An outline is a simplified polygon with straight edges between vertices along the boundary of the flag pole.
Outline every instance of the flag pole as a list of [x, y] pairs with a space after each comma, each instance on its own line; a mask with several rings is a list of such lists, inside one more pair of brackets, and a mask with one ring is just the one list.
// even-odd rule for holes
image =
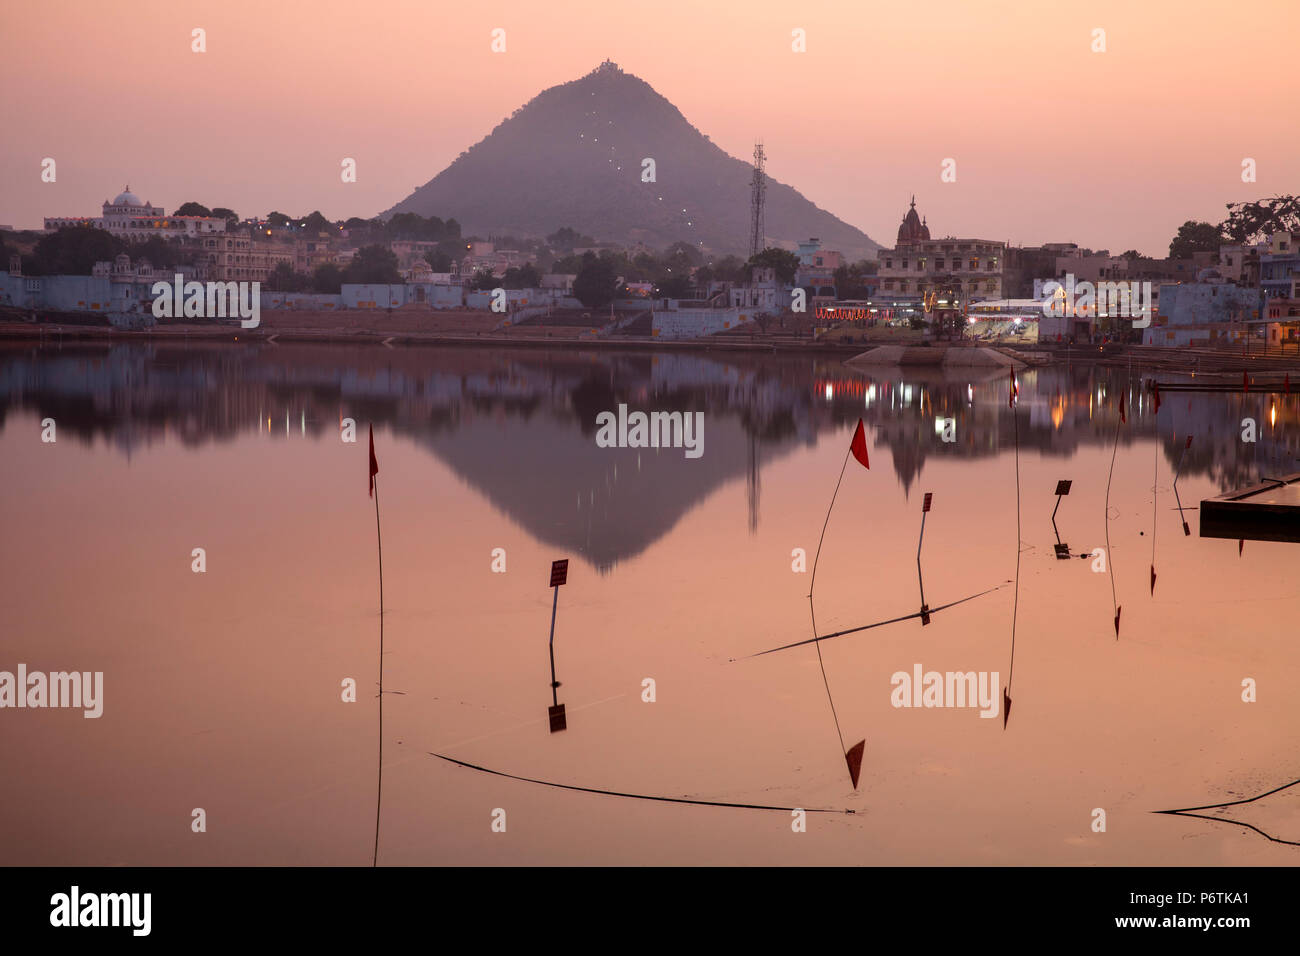
[[383, 706], [384, 609], [382, 565], [382, 541], [377, 477], [378, 467], [374, 451], [373, 426], [370, 426], [369, 449], [369, 473], [370, 491], [375, 503], [379, 580], [379, 658], [378, 663], [379, 681], [378, 756], [376, 814], [374, 848], [372, 866], [377, 866], [380, 825], [380, 815], [382, 795]]

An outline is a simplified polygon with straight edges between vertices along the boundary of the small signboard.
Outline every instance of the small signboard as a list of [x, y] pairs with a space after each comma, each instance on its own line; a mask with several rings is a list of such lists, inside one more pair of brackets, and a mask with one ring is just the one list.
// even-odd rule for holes
[[923, 505], [923, 513], [929, 512], [931, 510], [932, 498], [932, 493], [927, 492], [924, 496]]
[[567, 724], [564, 704], [558, 704], [547, 708], [548, 712], [550, 731], [552, 733], [566, 730]]
[[566, 584], [569, 560], [567, 559], [553, 561], [551, 570], [550, 583], [550, 587], [556, 587]]

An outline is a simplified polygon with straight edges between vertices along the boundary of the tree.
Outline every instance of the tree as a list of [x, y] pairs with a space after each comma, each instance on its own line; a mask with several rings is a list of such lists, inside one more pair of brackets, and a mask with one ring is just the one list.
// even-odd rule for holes
[[482, 291], [491, 290], [500, 286], [500, 282], [491, 270], [486, 268], [482, 268], [474, 273], [471, 282], [471, 289], [475, 291]]
[[270, 291], [279, 292], [299, 292], [304, 290], [309, 283], [308, 277], [294, 271], [293, 267], [290, 263], [281, 261], [277, 263], [267, 276], [266, 285]]
[[1169, 247], [1169, 258], [1190, 258], [1194, 252], [1218, 251], [1222, 238], [1219, 227], [1209, 223], [1189, 220], [1180, 227]]
[[617, 276], [611, 263], [606, 259], [600, 259], [588, 253], [585, 257], [586, 261], [573, 283], [573, 293], [587, 308], [600, 308], [610, 303], [615, 296], [618, 288]]
[[175, 216], [192, 216], [209, 217], [213, 215], [213, 212], [201, 204], [196, 202], [186, 202], [179, 207], [175, 212]]
[[1121, 253], [1121, 258], [1128, 260], [1143, 258], [1142, 254], [1136, 250], [1131, 249]]
[[694, 287], [689, 274], [685, 272], [667, 274], [664, 278], [657, 282], [655, 287], [657, 296], [667, 298], [680, 299], [689, 298], [692, 294]]
[[451, 270], [452, 261], [450, 256], [440, 250], [434, 250], [425, 253], [424, 258], [435, 273], [449, 273]]
[[343, 282], [351, 284], [396, 284], [402, 281], [398, 266], [397, 256], [385, 246], [374, 244], [361, 247], [343, 271]]
[[37, 241], [30, 258], [24, 261], [24, 271], [33, 275], [90, 275], [95, 262], [111, 261], [125, 249], [125, 243], [103, 230], [88, 226], [63, 227]]
[[311, 281], [312, 288], [315, 292], [323, 294], [340, 294], [344, 275], [343, 270], [333, 263], [324, 263], [317, 267], [312, 276]]
[[286, 215], [277, 211], [273, 211], [266, 216], [269, 225], [273, 228], [283, 228], [291, 224], [291, 219]]
[[783, 283], [792, 283], [800, 264], [797, 254], [770, 246], [761, 252], [751, 257], [746, 264], [746, 278], [752, 268], [774, 268], [777, 280]]
[[314, 211], [300, 222], [300, 230], [308, 236], [315, 236], [322, 232], [329, 233], [336, 231], [335, 226], [318, 211]]
[[1249, 203], [1236, 203], [1226, 205], [1230, 215], [1218, 226], [1224, 236], [1237, 243], [1247, 243], [1277, 231], [1300, 232], [1300, 196], [1281, 195], [1273, 198]]
[[537, 269], [531, 264], [526, 264], [520, 268], [512, 267], [507, 269], [501, 283], [502, 288], [511, 290], [540, 288], [541, 282], [541, 276]]
[[238, 222], [238, 216], [233, 210], [226, 207], [215, 207], [210, 211], [213, 217], [226, 219], [228, 222], [233, 221]]
[[833, 279], [837, 297], [841, 299], [863, 299], [868, 297], [869, 291], [868, 279], [876, 274], [878, 263], [868, 260], [861, 260], [852, 264], [843, 264], [834, 270]]
[[147, 259], [151, 265], [161, 268], [170, 269], [182, 261], [182, 253], [179, 240], [166, 240], [159, 236], [155, 235], [140, 243], [134, 244], [130, 247], [129, 251], [133, 259]]

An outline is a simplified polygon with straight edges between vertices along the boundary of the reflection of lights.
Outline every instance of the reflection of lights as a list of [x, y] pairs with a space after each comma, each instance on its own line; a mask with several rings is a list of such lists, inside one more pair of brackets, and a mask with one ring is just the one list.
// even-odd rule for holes
[[876, 388], [874, 384], [869, 386], [866, 392], [866, 401], [864, 402], [869, 409], [876, 398]]
[[912, 400], [913, 390], [911, 385], [904, 385], [902, 390], [903, 394], [903, 402], [905, 406], [910, 406]]
[[1271, 427], [1275, 426], [1276, 420], [1276, 405], [1275, 403], [1271, 406], [1270, 415], [1270, 423]]
[[968, 402], [973, 403], [973, 385], [968, 384]]
[[827, 401], [831, 401], [833, 394], [833, 389], [831, 384], [827, 383], [825, 390], [825, 397]]

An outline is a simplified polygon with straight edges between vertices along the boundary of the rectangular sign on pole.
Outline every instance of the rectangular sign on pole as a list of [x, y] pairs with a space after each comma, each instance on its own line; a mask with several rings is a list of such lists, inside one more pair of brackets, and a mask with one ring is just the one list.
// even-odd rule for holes
[[567, 729], [567, 724], [565, 708], [565, 704], [558, 704], [547, 708], [551, 733], [563, 731]]
[[932, 493], [925, 493], [923, 503], [923, 513], [929, 512], [931, 510], [932, 498]]
[[551, 569], [550, 584], [551, 587], [557, 587], [565, 584], [567, 580], [568, 559], [553, 561]]

